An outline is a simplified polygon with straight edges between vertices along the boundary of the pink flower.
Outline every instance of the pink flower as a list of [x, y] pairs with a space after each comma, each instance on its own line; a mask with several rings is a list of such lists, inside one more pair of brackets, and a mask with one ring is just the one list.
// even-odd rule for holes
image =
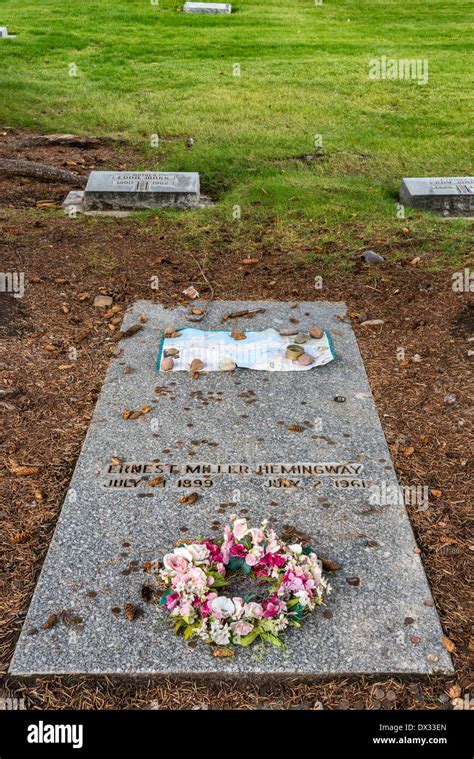
[[177, 555], [173, 553], [174, 554], [168, 554], [163, 557], [163, 562], [166, 569], [173, 572], [178, 573], [185, 573], [189, 567], [190, 563], [187, 558], [181, 555]]
[[244, 615], [250, 618], [261, 619], [263, 616], [263, 608], [259, 603], [255, 602], [250, 602], [245, 604], [244, 611]]
[[254, 546], [247, 554], [245, 558], [246, 564], [250, 566], [255, 566], [259, 562], [261, 558], [263, 553], [263, 549], [259, 546]]
[[275, 595], [268, 600], [263, 603], [264, 609], [264, 617], [268, 619], [276, 617], [285, 606]]
[[193, 610], [191, 604], [185, 601], [182, 601], [180, 605], [180, 612], [181, 616], [186, 617], [187, 617], [191, 614]]
[[171, 611], [177, 606], [179, 599], [179, 594], [175, 593], [171, 593], [173, 594], [169, 594], [166, 598], [166, 606], [169, 611]]
[[300, 567], [296, 567], [295, 569], [291, 569], [286, 572], [283, 579], [283, 583], [285, 587], [294, 592], [297, 592], [303, 590], [309, 590], [315, 585], [315, 581]]
[[320, 564], [316, 561], [315, 560], [311, 569], [314, 580], [315, 581], [315, 585], [319, 585], [321, 581], [322, 574]]
[[224, 542], [232, 542], [233, 538], [232, 531], [229, 525], [226, 525], [224, 529]]
[[223, 559], [221, 551], [218, 545], [209, 543], [206, 540], [205, 545], [209, 551], [211, 562], [221, 563]]
[[235, 615], [239, 620], [242, 615], [244, 610], [244, 602], [242, 598], [238, 597], [233, 597], [232, 601], [233, 601], [235, 609]]
[[233, 528], [233, 534], [236, 540], [241, 540], [249, 531], [247, 525], [247, 519], [238, 519], [234, 521]]
[[230, 560], [231, 550], [234, 541], [230, 542], [225, 541], [221, 546], [222, 560], [224, 564], [228, 564], [229, 560]]
[[254, 571], [256, 577], [261, 577], [268, 576], [269, 572], [269, 570], [267, 566], [259, 564], [259, 565], [255, 566]]
[[260, 543], [264, 540], [265, 535], [264, 531], [260, 528], [251, 528], [250, 531], [252, 537], [252, 541], [254, 545], [258, 545]]
[[231, 547], [231, 555], [234, 556], [241, 558], [245, 558], [248, 552], [248, 550], [244, 545], [240, 544], [237, 544]]
[[203, 570], [197, 567], [193, 567], [189, 572], [187, 576], [187, 582], [191, 588], [200, 589], [207, 587], [207, 576]]
[[217, 598], [217, 593], [213, 592], [208, 594], [205, 602], [201, 605], [200, 610], [201, 617], [205, 618], [211, 615], [212, 611], [211, 604], [214, 599]]
[[177, 587], [181, 584], [185, 585], [187, 581], [188, 577], [188, 575], [187, 574], [183, 574], [179, 573], [181, 574], [176, 574], [172, 579], [171, 581], [172, 587], [176, 588]]
[[277, 567], [282, 567], [286, 562], [285, 557], [280, 554], [274, 553], [269, 553], [267, 552], [260, 560], [262, 564], [267, 564], [272, 567], [276, 566]]
[[253, 624], [242, 620], [231, 623], [230, 627], [235, 634], [239, 636], [245, 636], [249, 634], [253, 629]]

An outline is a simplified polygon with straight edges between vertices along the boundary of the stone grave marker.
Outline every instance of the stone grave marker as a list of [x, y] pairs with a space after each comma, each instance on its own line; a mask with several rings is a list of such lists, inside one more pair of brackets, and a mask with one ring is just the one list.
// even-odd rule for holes
[[5, 26], [0, 26], [0, 38], [15, 38], [16, 36], [17, 35], [12, 35], [8, 33], [8, 28]]
[[[330, 332], [337, 358], [324, 366], [303, 372], [267, 371], [202, 372], [196, 380], [189, 371], [157, 372], [157, 358], [164, 327], [172, 322], [177, 328], [187, 326], [185, 307], [172, 310], [141, 300], [126, 315], [122, 329], [138, 323], [142, 313], [148, 318], [139, 332], [119, 343], [120, 355], [111, 362], [11, 665], [12, 675], [47, 673], [250, 674], [432, 673], [453, 671], [449, 655], [441, 643], [442, 631], [403, 501], [399, 499], [397, 480], [351, 324], [338, 318], [345, 310], [344, 303], [302, 302], [294, 309], [280, 302], [213, 302], [199, 326], [205, 329], [265, 330], [291, 327], [295, 317], [302, 332], [315, 324]], [[159, 559], [180, 540], [203, 536], [220, 537], [232, 514], [245, 515], [252, 527], [266, 518], [279, 535], [296, 530], [305, 535], [318, 553], [342, 567], [328, 574], [332, 589], [325, 606], [317, 608], [298, 630], [291, 628], [285, 635], [286, 650], [237, 648], [234, 658], [215, 658], [203, 642], [192, 649], [171, 631], [167, 615], [141, 599], [141, 587], [150, 577], [142, 572], [143, 563]], [[251, 318], [223, 319], [232, 311], [263, 308]], [[123, 612], [128, 602], [144, 611], [131, 622]], [[196, 503], [180, 503], [180, 495], [198, 492]], [[145, 412], [125, 419], [123, 411], [146, 408]], [[60, 615], [54, 626], [43, 625], [54, 614]]]
[[200, 198], [200, 187], [199, 174], [195, 172], [131, 172], [91, 171], [84, 193], [84, 207], [85, 211], [100, 210], [135, 210], [152, 209], [160, 207], [171, 207], [182, 209], [198, 207]]
[[186, 2], [183, 7], [183, 11], [186, 13], [195, 14], [231, 14], [232, 10], [231, 4], [225, 3], [190, 2]]
[[402, 179], [400, 191], [400, 201], [406, 205], [442, 214], [448, 216], [474, 216], [474, 177], [441, 177], [407, 178]]

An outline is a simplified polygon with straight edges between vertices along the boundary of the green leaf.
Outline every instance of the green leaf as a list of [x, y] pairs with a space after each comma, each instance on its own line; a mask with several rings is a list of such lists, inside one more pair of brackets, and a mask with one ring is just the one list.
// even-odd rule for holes
[[194, 632], [194, 627], [190, 625], [188, 625], [184, 631], [184, 639], [187, 640], [191, 638], [193, 636]]
[[292, 615], [291, 615], [293, 619], [300, 620], [303, 615], [304, 611], [304, 607], [298, 602], [296, 606], [294, 608]]
[[253, 631], [246, 636], [241, 638], [239, 644], [243, 646], [247, 646], [251, 644], [258, 636], [260, 634], [260, 630], [256, 629], [253, 630]]
[[231, 557], [228, 564], [227, 565], [227, 569], [228, 567], [229, 571], [234, 571], [238, 569], [243, 568], [242, 567], [244, 563], [244, 559], [240, 557], [232, 556]]
[[286, 602], [288, 610], [294, 607], [299, 604], [299, 600], [298, 598], [294, 598], [289, 601]]
[[256, 593], [250, 592], [246, 594], [244, 594], [243, 598], [244, 602], [248, 603], [257, 599], [257, 597]]
[[315, 549], [314, 549], [311, 547], [307, 546], [306, 548], [306, 546], [302, 548], [302, 553], [306, 555], [309, 555], [313, 553], [316, 553]]
[[248, 565], [245, 561], [243, 561], [242, 568], [243, 574], [246, 575], [250, 574], [251, 570], [252, 572], [252, 567]]
[[273, 645], [278, 647], [282, 647], [282, 643], [280, 639], [275, 635], [271, 633], [267, 632], [262, 632], [262, 638]]

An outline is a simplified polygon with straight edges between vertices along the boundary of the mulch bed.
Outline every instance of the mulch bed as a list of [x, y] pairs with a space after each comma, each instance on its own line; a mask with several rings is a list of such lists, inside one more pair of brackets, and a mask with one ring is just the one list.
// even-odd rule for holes
[[[470, 659], [474, 648], [466, 591], [470, 549], [468, 526], [471, 461], [468, 450], [473, 418], [469, 403], [472, 358], [468, 357], [474, 319], [472, 295], [452, 292], [450, 271], [432, 273], [421, 264], [386, 261], [382, 266], [358, 266], [351, 274], [333, 270], [326, 278], [323, 264], [297, 262], [264, 234], [251, 251], [240, 249], [227, 225], [220, 235], [208, 235], [204, 227], [198, 242], [183, 241], [179, 222], [147, 219], [69, 219], [52, 211], [30, 213], [22, 210], [45, 198], [60, 202], [68, 189], [24, 180], [0, 180], [0, 248], [3, 270], [26, 272], [25, 298], [0, 293], [0, 410], [5, 421], [0, 434], [2, 484], [0, 494], [2, 568], [0, 576], [0, 670], [4, 672], [1, 694], [24, 699], [28, 708], [207, 708], [452, 709], [451, 699], [472, 691]], [[96, 294], [112, 295], [121, 315], [134, 300], [145, 298], [171, 306], [183, 301], [182, 290], [192, 282], [206, 298], [211, 284], [217, 299], [343, 300], [348, 306], [383, 426], [401, 484], [429, 486], [431, 506], [425, 511], [407, 507], [456, 670], [456, 677], [433, 676], [426, 678], [337, 677], [314, 683], [295, 678], [285, 682], [243, 683], [129, 679], [109, 677], [39, 677], [26, 681], [5, 675], [29, 604], [111, 355], [117, 349], [111, 338], [119, 326], [92, 305]], [[59, 166], [75, 161], [79, 173], [111, 165], [115, 148], [105, 145], [91, 149], [34, 147], [27, 156]], [[121, 166], [128, 169], [137, 157], [125, 149]], [[360, 326], [364, 318], [385, 320], [383, 326]], [[314, 277], [323, 273], [324, 289], [314, 290]], [[159, 277], [159, 290], [150, 287], [151, 277]], [[258, 263], [242, 264], [249, 255]], [[29, 475], [20, 468], [32, 467]]]

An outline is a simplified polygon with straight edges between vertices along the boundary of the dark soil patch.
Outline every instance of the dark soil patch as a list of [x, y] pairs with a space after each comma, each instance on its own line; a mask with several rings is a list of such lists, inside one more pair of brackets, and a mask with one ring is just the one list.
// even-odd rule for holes
[[468, 337], [473, 335], [474, 331], [474, 300], [466, 300], [462, 305], [458, 313], [453, 322], [453, 329], [452, 331], [453, 335], [460, 334], [464, 335]]
[[19, 337], [24, 335], [30, 328], [29, 315], [26, 307], [21, 300], [16, 298], [10, 293], [6, 293], [0, 292], [0, 338], [13, 337]]

